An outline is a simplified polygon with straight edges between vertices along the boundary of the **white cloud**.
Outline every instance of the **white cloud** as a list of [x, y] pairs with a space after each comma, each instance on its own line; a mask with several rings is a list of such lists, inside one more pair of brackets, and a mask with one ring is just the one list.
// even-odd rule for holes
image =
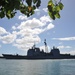
[[21, 22], [20, 26], [18, 26], [18, 29], [22, 29], [29, 28], [41, 27], [44, 26], [44, 23], [43, 23], [39, 20], [35, 18], [31, 19], [33, 20], [29, 20]]
[[[23, 44], [13, 44], [13, 46], [14, 46], [21, 50], [28, 50], [30, 48], [28, 47]], [[30, 46], [30, 45], [29, 44], [29, 46]]]
[[70, 46], [66, 46], [66, 48], [72, 48]]
[[27, 20], [28, 19], [27, 16], [23, 15], [20, 15], [18, 18], [18, 19], [23, 20]]
[[51, 22], [47, 27], [47, 30], [49, 30], [53, 28], [54, 28], [54, 26]]
[[[31, 19], [30, 19], [26, 21], [21, 22], [21, 24], [17, 27], [16, 31], [17, 30], [19, 31], [13, 32], [13, 33], [20, 36], [20, 40], [18, 37], [15, 41], [14, 46], [15, 46], [23, 50], [26, 49], [25, 50], [33, 46], [35, 42], [36, 44], [40, 42], [41, 42], [41, 40], [39, 36], [38, 35], [45, 31], [49, 30], [50, 29], [54, 28], [54, 24], [53, 26], [52, 21], [48, 16], [43, 15], [45, 16], [40, 17], [40, 19], [35, 18]], [[27, 46], [27, 44], [28, 44], [28, 45]], [[26, 47], [27, 48], [25, 48], [25, 47]]]
[[35, 36], [29, 35], [31, 36], [26, 36], [20, 39], [16, 39], [16, 43], [18, 44], [22, 44], [33, 43], [39, 43], [41, 41], [39, 37], [40, 36]]
[[72, 51], [65, 51], [59, 52], [62, 54], [68, 54], [75, 55], [75, 50], [70, 50]]
[[3, 34], [9, 33], [2, 27], [0, 27], [0, 35]]
[[53, 20], [48, 16], [45, 15], [41, 17], [40, 20], [41, 22], [46, 24], [48, 22], [52, 22]]
[[16, 39], [16, 43], [13, 45], [23, 50], [25, 50], [31, 48], [34, 44], [35, 42], [36, 44], [40, 42], [42, 40], [38, 37], [40, 36], [28, 36], [30, 37], [25, 37], [20, 39]]
[[32, 35], [33, 34], [39, 34], [45, 31], [45, 27], [44, 29], [40, 28], [37, 28], [33, 29]]
[[69, 52], [70, 53], [68, 54], [75, 55], [75, 50], [73, 50]]
[[66, 46], [60, 45], [62, 46], [58, 46], [57, 48], [61, 49], [68, 48], [72, 48], [70, 46]]
[[40, 14], [41, 9], [40, 11], [40, 9], [36, 9], [34, 10], [38, 17]]
[[16, 35], [12, 34], [6, 34], [8, 35], [1, 36], [0, 39], [4, 44], [8, 44], [13, 43], [16, 38]]
[[62, 54], [68, 54], [75, 55], [75, 49], [71, 49], [73, 48], [70, 46], [65, 46], [62, 45], [57, 47], [58, 48], [62, 51], [59, 52]]
[[37, 12], [40, 12], [40, 9], [36, 9], [33, 11]]
[[16, 30], [16, 27], [14, 26], [11, 27], [13, 28], [11, 29]]
[[0, 41], [2, 41], [2, 43], [7, 44], [11, 43], [16, 39], [16, 35], [12, 34], [11, 33], [6, 31], [4, 28], [0, 27], [0, 34], [4, 34], [0, 36]]
[[75, 37], [67, 37], [63, 38], [52, 38], [55, 40], [67, 41], [75, 40]]
[[[50, 23], [52, 21], [47, 17], [45, 15], [46, 19], [43, 20], [43, 17], [40, 18], [40, 20], [39, 19], [34, 18], [32, 20], [23, 21], [23, 22], [21, 22], [21, 24], [18, 26], [17, 29], [21, 30], [17, 33], [22, 35], [39, 34], [45, 31], [45, 30], [48, 30], [54, 28], [54, 25], [52, 23]], [[46, 25], [48, 22], [50, 23], [49, 25]], [[45, 23], [42, 22], [45, 21]], [[44, 27], [44, 26], [47, 26], [47, 27]], [[43, 27], [44, 27], [44, 28]]]
[[[41, 40], [39, 36], [39, 34], [43, 33], [43, 32], [48, 30], [54, 28], [54, 24], [53, 26], [52, 21], [48, 16], [43, 15], [45, 16], [40, 17], [39, 19], [35, 18], [29, 19], [21, 22], [19, 26], [19, 24], [15, 26], [12, 26], [12, 32], [10, 33], [11, 32], [6, 33], [8, 32], [3, 28], [1, 28], [1, 34], [8, 33], [4, 35], [1, 35], [0, 37], [0, 41], [1, 39], [2, 43], [7, 44], [12, 44], [13, 42], [13, 46], [14, 46], [22, 50], [26, 50], [27, 48], [27, 50], [33, 46], [35, 42], [35, 44], [37, 44], [41, 42]], [[19, 19], [20, 19], [24, 16], [22, 16], [20, 14]]]
[[49, 22], [53, 22], [52, 21], [49, 17], [44, 15], [45, 16], [43, 16], [39, 19], [34, 18], [31, 20], [29, 20], [21, 22], [21, 24], [16, 28], [20, 29], [31, 28], [41, 27], [46, 26], [47, 23], [51, 23], [49, 25], [48, 27], [51, 27], [49, 26], [53, 27], [54, 25], [52, 23]]
[[44, 8], [42, 9], [46, 12], [48, 12], [48, 8]]
[[29, 37], [30, 35], [34, 35], [32, 36], [37, 35], [45, 31], [45, 29], [39, 28], [33, 28], [35, 29], [28, 28], [24, 28], [26, 29], [21, 29], [21, 30], [17, 32], [12, 32], [15, 34], [22, 36], [22, 37], [27, 36]]

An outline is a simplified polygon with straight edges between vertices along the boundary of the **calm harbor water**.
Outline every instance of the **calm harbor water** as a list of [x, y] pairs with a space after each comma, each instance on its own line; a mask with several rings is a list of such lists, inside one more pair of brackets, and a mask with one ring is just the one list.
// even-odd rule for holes
[[12, 60], [0, 59], [0, 75], [75, 75], [75, 60], [71, 59], [73, 60], [68, 59], [70, 60]]

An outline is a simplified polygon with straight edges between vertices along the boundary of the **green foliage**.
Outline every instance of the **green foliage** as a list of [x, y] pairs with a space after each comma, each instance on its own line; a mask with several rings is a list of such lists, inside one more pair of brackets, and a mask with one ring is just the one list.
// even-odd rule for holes
[[41, 0], [0, 0], [0, 18], [6, 17], [5, 16], [9, 19], [14, 17], [18, 9], [22, 14], [24, 14], [28, 16], [28, 17], [34, 14], [34, 10], [40, 6], [41, 2]]
[[[9, 19], [14, 17], [17, 12], [18, 9], [22, 14], [24, 14], [28, 17], [34, 14], [34, 11], [37, 7], [38, 9], [41, 4], [41, 0], [0, 0], [0, 18], [4, 18], [5, 16]], [[60, 18], [60, 13], [59, 15], [60, 10], [64, 9], [63, 8], [63, 3], [62, 5], [61, 1], [57, 3], [54, 3], [57, 1], [49, 0], [48, 4], [47, 8], [48, 6], [48, 12], [50, 17], [54, 20], [57, 18]]]
[[57, 18], [60, 18], [60, 13], [59, 15], [60, 11], [61, 10], [62, 10], [64, 6], [61, 2], [60, 0], [59, 2], [55, 1], [53, 3], [53, 0], [50, 0], [48, 3], [48, 7], [47, 5], [48, 9], [48, 12], [50, 17], [54, 20]]

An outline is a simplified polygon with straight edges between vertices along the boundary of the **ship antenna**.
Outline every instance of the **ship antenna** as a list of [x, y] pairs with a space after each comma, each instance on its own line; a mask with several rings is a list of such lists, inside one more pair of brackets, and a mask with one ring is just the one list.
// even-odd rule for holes
[[45, 48], [47, 46], [46, 39], [44, 40]]
[[46, 39], [44, 40], [45, 48], [45, 52], [48, 52], [47, 43], [46, 44]]

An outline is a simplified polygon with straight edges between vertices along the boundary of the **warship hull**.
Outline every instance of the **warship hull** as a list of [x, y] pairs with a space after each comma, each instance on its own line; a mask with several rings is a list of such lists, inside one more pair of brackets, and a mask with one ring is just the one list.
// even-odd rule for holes
[[5, 59], [31, 59], [29, 60], [36, 59], [75, 59], [75, 56], [73, 56], [61, 55], [57, 57], [53, 56], [28, 56], [16, 55], [6, 54], [2, 54]]

